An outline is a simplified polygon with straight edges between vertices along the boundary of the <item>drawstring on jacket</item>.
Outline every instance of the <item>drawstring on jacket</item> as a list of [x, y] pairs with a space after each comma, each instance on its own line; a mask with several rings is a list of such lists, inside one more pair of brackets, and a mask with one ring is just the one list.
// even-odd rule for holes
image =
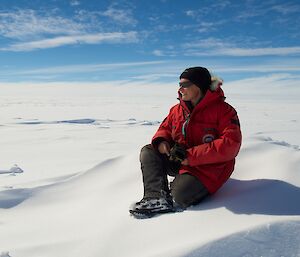
[[186, 139], [186, 129], [190, 119], [190, 115], [189, 113], [187, 117], [184, 118], [186, 119], [182, 126], [182, 133], [185, 139]]

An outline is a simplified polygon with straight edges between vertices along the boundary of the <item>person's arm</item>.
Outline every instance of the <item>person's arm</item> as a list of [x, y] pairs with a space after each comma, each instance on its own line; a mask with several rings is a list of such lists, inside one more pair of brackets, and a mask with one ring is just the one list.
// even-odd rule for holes
[[220, 112], [219, 128], [220, 136], [219, 138], [209, 143], [206, 143], [187, 149], [187, 160], [184, 160], [184, 166], [186, 163], [191, 166], [195, 166], [207, 164], [219, 163], [228, 161], [234, 159], [238, 153], [241, 145], [241, 134], [239, 120], [237, 114], [234, 108], [229, 105], [225, 103], [224, 107]]
[[172, 111], [174, 107], [172, 107], [168, 115], [163, 121], [155, 134], [152, 139], [152, 144], [155, 149], [159, 150], [159, 148], [164, 151], [169, 152], [170, 148], [170, 144], [171, 146], [173, 142], [172, 133]]

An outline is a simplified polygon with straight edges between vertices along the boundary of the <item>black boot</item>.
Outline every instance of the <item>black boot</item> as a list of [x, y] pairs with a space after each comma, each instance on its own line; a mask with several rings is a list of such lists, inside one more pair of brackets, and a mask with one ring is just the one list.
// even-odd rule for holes
[[171, 197], [164, 192], [162, 192], [162, 196], [160, 197], [145, 197], [140, 201], [136, 203], [130, 208], [129, 212], [134, 216], [137, 218], [148, 218], [152, 217], [157, 214], [167, 213], [170, 212], [174, 212], [173, 203], [173, 201]]

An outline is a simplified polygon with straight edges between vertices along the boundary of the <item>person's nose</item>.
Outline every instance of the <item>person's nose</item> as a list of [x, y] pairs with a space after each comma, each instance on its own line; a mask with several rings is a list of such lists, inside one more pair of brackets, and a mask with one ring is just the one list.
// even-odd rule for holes
[[184, 87], [180, 87], [179, 90], [180, 93], [182, 93], [186, 90], [185, 89]]

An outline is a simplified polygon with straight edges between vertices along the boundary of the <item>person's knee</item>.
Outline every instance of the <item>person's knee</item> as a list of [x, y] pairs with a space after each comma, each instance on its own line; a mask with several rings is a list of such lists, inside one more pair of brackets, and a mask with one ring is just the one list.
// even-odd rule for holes
[[171, 193], [174, 201], [180, 206], [184, 208], [186, 208], [190, 206], [198, 203], [202, 200], [208, 195], [208, 191], [207, 190], [198, 179], [191, 175], [187, 174], [183, 174], [176, 177], [174, 181], [172, 186]]
[[151, 161], [156, 154], [155, 155], [155, 151], [152, 145], [150, 144], [143, 146], [140, 152], [140, 161], [141, 163], [145, 163]]
[[175, 195], [173, 194], [174, 192], [172, 194], [174, 202], [180, 206], [181, 208], [185, 208], [189, 207], [189, 205], [187, 201], [186, 200], [188, 199], [186, 199], [179, 194], [175, 194]]
[[190, 200], [186, 193], [186, 189], [180, 184], [178, 185], [172, 189], [171, 193], [174, 201], [175, 202], [180, 206], [184, 208], [190, 206]]

